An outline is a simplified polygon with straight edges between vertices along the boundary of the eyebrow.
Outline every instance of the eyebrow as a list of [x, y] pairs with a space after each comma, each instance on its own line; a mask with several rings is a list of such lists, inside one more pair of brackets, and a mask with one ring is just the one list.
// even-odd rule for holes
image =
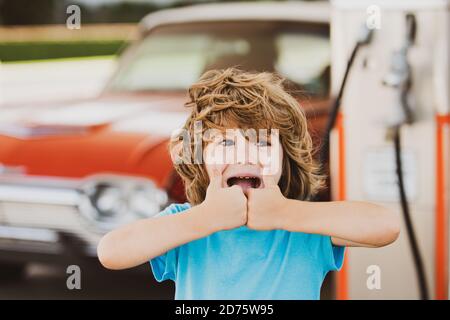
[[[243, 129], [237, 128], [239, 129], [228, 129], [228, 131], [224, 132], [226, 133], [221, 135], [221, 137], [228, 138], [234, 138], [242, 136], [247, 140], [254, 139], [257, 141], [271, 141], [271, 135], [270, 130], [266, 129], [262, 129], [267, 131], [265, 133], [261, 132], [261, 129], [254, 130], [249, 133], [248, 129]], [[237, 134], [238, 131], [241, 134]], [[252, 133], [255, 132], [255, 135]]]

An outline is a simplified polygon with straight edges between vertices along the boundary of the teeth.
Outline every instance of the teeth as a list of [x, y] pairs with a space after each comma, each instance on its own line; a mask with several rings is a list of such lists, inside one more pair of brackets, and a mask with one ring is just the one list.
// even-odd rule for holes
[[254, 188], [259, 188], [261, 184], [260, 178], [253, 176], [235, 176], [233, 177], [229, 177], [231, 178], [227, 179], [227, 184], [230, 186], [237, 183], [239, 179], [246, 180], [252, 180], [247, 182], [247, 183], [251, 183], [251, 187]]

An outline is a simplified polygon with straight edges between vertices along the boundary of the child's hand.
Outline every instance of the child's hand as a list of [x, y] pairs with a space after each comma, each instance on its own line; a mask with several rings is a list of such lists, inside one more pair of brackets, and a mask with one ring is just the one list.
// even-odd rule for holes
[[248, 189], [247, 216], [247, 226], [252, 229], [259, 230], [266, 230], [281, 229], [282, 220], [288, 201], [283, 195], [277, 184], [273, 178], [273, 176], [263, 175], [264, 188], [260, 189]]
[[240, 187], [236, 185], [224, 188], [222, 186], [222, 175], [220, 171], [214, 168], [213, 174], [210, 178], [210, 183], [207, 190], [205, 199], [201, 205], [204, 213], [202, 218], [208, 226], [212, 232], [231, 229], [245, 225], [247, 221], [247, 199]]

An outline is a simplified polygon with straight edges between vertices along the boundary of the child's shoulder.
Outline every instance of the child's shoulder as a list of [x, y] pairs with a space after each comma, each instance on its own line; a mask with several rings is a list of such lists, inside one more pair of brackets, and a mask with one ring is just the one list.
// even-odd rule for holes
[[156, 216], [163, 216], [172, 214], [176, 214], [186, 210], [190, 208], [192, 206], [187, 202], [183, 203], [173, 203], [168, 206]]

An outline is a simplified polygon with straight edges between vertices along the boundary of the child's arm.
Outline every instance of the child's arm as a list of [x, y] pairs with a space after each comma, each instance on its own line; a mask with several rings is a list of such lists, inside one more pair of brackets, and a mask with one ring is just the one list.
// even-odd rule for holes
[[332, 236], [332, 240], [333, 244], [343, 246], [354, 246], [377, 247], [388, 245], [397, 239], [399, 232], [399, 224], [396, 217], [387, 209], [381, 206], [365, 202], [347, 201], [326, 202], [318, 203], [293, 200], [288, 200], [281, 222], [282, 228], [292, 231], [299, 231], [303, 232], [324, 234]]
[[149, 218], [137, 221], [110, 232], [103, 237], [100, 242], [97, 249], [99, 259], [103, 266], [107, 268], [116, 270], [130, 268], [141, 264], [168, 251], [173, 248], [188, 242], [209, 234], [208, 228], [202, 225], [201, 221], [198, 217], [202, 215], [202, 206], [195, 206], [180, 214], [172, 215], [156, 218]]
[[166, 252], [171, 249], [221, 230], [236, 228], [246, 223], [246, 199], [240, 187], [221, 188], [222, 177], [217, 171], [208, 188], [206, 197], [204, 202], [178, 214], [140, 220], [124, 226], [105, 235], [101, 240], [97, 249], [99, 259], [103, 266], [109, 269], [125, 269], [139, 265]]
[[284, 229], [289, 231], [322, 234], [331, 236], [333, 244], [341, 246], [353, 246], [380, 247], [391, 243], [397, 239], [400, 227], [400, 222], [396, 215], [385, 207], [370, 203], [353, 201], [319, 202], [310, 202], [288, 199], [283, 196], [278, 187], [271, 178], [265, 176], [264, 181], [266, 187], [262, 189], [252, 189], [249, 195], [248, 206], [248, 226], [257, 229]]

